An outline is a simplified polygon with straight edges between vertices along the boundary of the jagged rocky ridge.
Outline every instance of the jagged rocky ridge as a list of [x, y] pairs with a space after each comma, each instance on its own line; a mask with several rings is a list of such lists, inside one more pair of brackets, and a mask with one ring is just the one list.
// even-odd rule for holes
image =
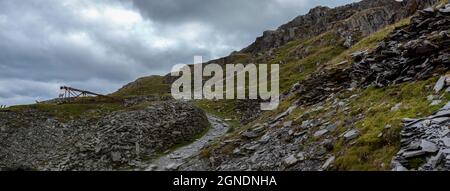
[[370, 53], [364, 52], [357, 52], [353, 54], [355, 62], [351, 76], [353, 80], [359, 82], [362, 86], [373, 85], [381, 87], [391, 84], [396, 84], [408, 81], [426, 79], [430, 77], [437, 70], [447, 71], [450, 63], [450, 5], [435, 8], [429, 8], [419, 11], [418, 15], [413, 17], [409, 26], [395, 30], [390, 36], [380, 43], [374, 51]]
[[153, 104], [142, 109], [125, 111], [117, 111], [102, 117], [98, 120], [79, 119], [62, 122], [40, 111], [32, 110], [21, 112], [0, 112], [0, 170], [26, 169], [31, 170], [103, 170], [126, 169], [145, 169], [147, 160], [171, 148], [177, 144], [189, 141], [206, 130], [209, 124], [203, 111], [189, 104], [175, 101], [166, 101], [161, 103]]
[[256, 54], [262, 53], [281, 46], [295, 39], [306, 39], [317, 35], [327, 31], [335, 31], [337, 35], [344, 39], [345, 46], [349, 47], [363, 37], [388, 25], [396, 22], [413, 14], [416, 10], [436, 4], [437, 0], [406, 0], [402, 2], [398, 2], [393, 0], [363, 0], [363, 1], [331, 9], [327, 7], [317, 7], [311, 10], [308, 14], [298, 17], [274, 31], [267, 31], [252, 44], [240, 52]]

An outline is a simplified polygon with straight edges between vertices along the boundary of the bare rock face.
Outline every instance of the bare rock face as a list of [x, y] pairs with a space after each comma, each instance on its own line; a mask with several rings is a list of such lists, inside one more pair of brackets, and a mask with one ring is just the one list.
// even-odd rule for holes
[[426, 170], [430, 171], [443, 170], [450, 171], [450, 128], [449, 130], [450, 122], [450, 102], [436, 113], [424, 119], [408, 120], [405, 124], [404, 128], [401, 133], [401, 149], [392, 161], [392, 168], [397, 171], [414, 170]]
[[411, 15], [417, 10], [427, 7], [437, 2], [437, 0], [406, 0], [402, 2], [398, 2], [393, 0], [363, 0], [363, 1], [331, 9], [327, 7], [317, 7], [311, 10], [308, 14], [298, 17], [274, 31], [267, 31], [252, 44], [246, 48], [241, 52], [254, 54], [263, 53], [271, 49], [279, 47], [290, 41], [297, 39], [304, 39], [312, 37], [327, 31], [336, 31], [338, 35], [342, 37], [344, 41], [344, 45], [348, 47], [357, 42], [359, 37], [365, 36], [383, 27], [396, 22]]
[[136, 168], [141, 167], [142, 163], [177, 144], [189, 141], [206, 129], [209, 124], [204, 112], [186, 103], [171, 101], [165, 101], [143, 109], [128, 111], [120, 111], [109, 114], [96, 121], [81, 119], [63, 123], [36, 111], [0, 113], [0, 126], [2, 130], [0, 134], [0, 169], [69, 170], [106, 170]]
[[413, 17], [410, 25], [395, 30], [388, 38], [381, 42], [373, 52], [360, 52], [353, 54], [355, 62], [352, 68], [352, 72], [351, 76], [353, 80], [363, 86], [373, 85], [378, 87], [382, 87], [391, 84], [395, 84], [408, 81], [424, 79], [431, 77], [433, 73], [440, 70], [446, 71], [450, 62], [450, 55], [447, 48], [450, 44], [450, 14], [447, 14], [440, 9], [428, 8], [420, 11], [417, 15]]

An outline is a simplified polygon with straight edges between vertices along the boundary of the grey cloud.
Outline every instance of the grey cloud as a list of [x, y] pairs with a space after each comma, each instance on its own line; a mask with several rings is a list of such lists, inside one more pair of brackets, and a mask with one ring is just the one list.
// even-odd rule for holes
[[241, 46], [245, 46], [254, 40], [257, 35], [262, 34], [263, 30], [273, 29], [298, 16], [304, 14], [311, 8], [319, 5], [332, 7], [358, 1], [356, 0], [263, 0], [175, 0], [153, 1], [132, 0], [135, 7], [152, 20], [168, 24], [181, 23], [193, 21], [205, 23], [212, 26], [218, 30], [217, 32], [225, 34], [232, 34], [234, 33], [242, 38], [235, 38], [240, 42], [232, 42]]
[[[331, 6], [348, 3], [353, 0], [324, 1], [298, 0], [166, 0], [132, 0], [100, 0], [96, 1], [84, 0], [30, 0], [26, 1], [0, 0], [0, 104], [13, 104], [32, 103], [36, 99], [40, 100], [56, 97], [59, 85], [69, 85], [103, 93], [111, 92], [130, 81], [145, 75], [168, 73], [173, 65], [181, 63], [191, 63], [194, 55], [202, 55], [206, 60], [226, 55], [247, 45], [265, 30], [274, 28], [305, 12], [314, 5], [323, 4]], [[88, 14], [80, 11], [91, 8], [100, 9], [115, 8], [133, 13], [138, 16], [136, 25], [130, 25], [126, 19], [124, 26], [115, 22], [113, 16], [123, 19], [123, 15], [108, 15], [99, 19], [87, 19]]]

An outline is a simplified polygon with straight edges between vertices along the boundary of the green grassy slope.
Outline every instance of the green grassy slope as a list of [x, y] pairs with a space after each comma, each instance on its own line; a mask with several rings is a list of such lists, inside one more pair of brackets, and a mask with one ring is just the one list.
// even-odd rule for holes
[[138, 96], [159, 95], [169, 95], [170, 93], [170, 85], [166, 83], [165, 83], [164, 79], [165, 80], [163, 76], [151, 76], [147, 77], [143, 77], [136, 80], [136, 81], [129, 84], [120, 89], [116, 92], [110, 95], [120, 97]]
[[[429, 115], [442, 106], [445, 102], [450, 100], [450, 93], [435, 95], [444, 100], [440, 105], [430, 106], [427, 96], [434, 94], [432, 88], [437, 79], [436, 77], [423, 81], [394, 85], [384, 88], [355, 89], [342, 92], [336, 96], [340, 99], [348, 100], [347, 107], [341, 108], [332, 107], [333, 99], [321, 103], [322, 109], [317, 110], [317, 105], [297, 108], [285, 121], [294, 120], [293, 126], [300, 125], [303, 120], [318, 119], [339, 125], [333, 136], [338, 137], [348, 129], [358, 129], [360, 136], [351, 142], [345, 142], [342, 137], [335, 143], [333, 152], [336, 157], [335, 170], [389, 170], [392, 157], [398, 152], [400, 142], [401, 118], [419, 118]], [[282, 63], [280, 74], [280, 86], [282, 91], [287, 91], [295, 83], [303, 80], [325, 68], [348, 68], [352, 63], [350, 54], [357, 51], [371, 50], [392, 31], [397, 27], [408, 25], [411, 20], [408, 18], [378, 31], [363, 39], [348, 49], [336, 45], [335, 38], [330, 31], [312, 39], [293, 41], [275, 50], [275, 56], [268, 59], [268, 63]], [[267, 119], [275, 117], [292, 105], [301, 95], [294, 95], [282, 102], [277, 110], [262, 113], [258, 119], [251, 123], [239, 127], [237, 132], [250, 128], [258, 123], [263, 123]], [[207, 108], [216, 107], [228, 108], [221, 111], [228, 116], [234, 116], [230, 106], [225, 103], [214, 105], [216, 103], [209, 103]], [[305, 58], [295, 58], [292, 53], [307, 46], [309, 50]], [[322, 139], [318, 138], [310, 138], [306, 144], [316, 144]], [[240, 136], [236, 133], [231, 133], [226, 139], [234, 139]], [[391, 111], [392, 106], [401, 103], [400, 110]], [[359, 114], [363, 114], [364, 117], [351, 123], [346, 122], [356, 119]], [[233, 148], [224, 147], [231, 151]], [[210, 153], [206, 149], [203, 153]], [[353, 95], [353, 99], [347, 99]], [[203, 109], [205, 104], [202, 104]]]

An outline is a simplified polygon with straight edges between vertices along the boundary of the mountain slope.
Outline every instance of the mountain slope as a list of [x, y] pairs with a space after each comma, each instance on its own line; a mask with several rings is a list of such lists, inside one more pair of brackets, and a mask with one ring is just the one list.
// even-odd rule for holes
[[[433, 14], [428, 14], [429, 10], [422, 11], [410, 21], [404, 20], [368, 36], [340, 54], [332, 55], [330, 62], [311, 70], [305, 79], [300, 78], [300, 82], [288, 91], [280, 108], [276, 111], [262, 113], [257, 119], [241, 127], [216, 144], [204, 150], [202, 160], [211, 165], [211, 169], [228, 170], [323, 170], [327, 169], [342, 170], [388, 170], [393, 156], [400, 150], [400, 133], [403, 118], [418, 118], [430, 115], [444, 105], [449, 99], [448, 93], [434, 91], [433, 87], [437, 80], [437, 76], [445, 74], [448, 69], [446, 65], [448, 57], [446, 35], [449, 29], [445, 8], [439, 11], [435, 9]], [[387, 51], [404, 43], [411, 44], [422, 38], [435, 38], [439, 33], [444, 40], [432, 41], [437, 47], [429, 47], [420, 40], [409, 48], [403, 49], [406, 53], [411, 50], [433, 51], [432, 70], [429, 66], [423, 67], [430, 74], [416, 78], [408, 78], [408, 75], [420, 74], [421, 67], [411, 69], [409, 65], [403, 66], [405, 74], [391, 68], [405, 58], [399, 60]], [[366, 54], [368, 59], [375, 57], [374, 63], [367, 66], [366, 70], [372, 75], [385, 77], [389, 71], [397, 80], [395, 84], [389, 83], [380, 88], [358, 85], [362, 78], [351, 74], [360, 71], [360, 54]], [[289, 54], [279, 54], [276, 50], [290, 50], [297, 45], [292, 41], [272, 51], [283, 60], [289, 60]], [[425, 59], [419, 54], [413, 54], [409, 56], [420, 65]], [[351, 52], [364, 51], [354, 55], [357, 64], [352, 65]], [[382, 78], [378, 77], [366, 80], [361, 84], [376, 82]], [[407, 38], [399, 37], [405, 30], [412, 34]], [[319, 57], [327, 56], [325, 52], [320, 52]], [[425, 37], [411, 35], [418, 32]], [[383, 70], [373, 67], [381, 64]], [[318, 42], [313, 48], [321, 48]], [[295, 57], [292, 62], [300, 63]], [[377, 56], [381, 52], [388, 55]], [[302, 76], [300, 71], [295, 77]], [[290, 65], [289, 61], [282, 68]], [[429, 23], [428, 31], [424, 31]], [[379, 60], [385, 60], [382, 65]], [[291, 64], [295, 67], [301, 64]], [[369, 53], [363, 52], [370, 49]]]
[[[400, 148], [400, 131], [402, 127], [402, 119], [406, 117], [423, 117], [431, 114], [442, 106], [449, 97], [446, 93], [436, 95], [432, 88], [437, 80], [434, 76], [445, 73], [446, 69], [431, 72], [431, 76], [396, 85], [387, 84], [384, 88], [366, 87], [360, 80], [361, 76], [356, 75], [360, 69], [353, 59], [358, 63], [361, 55], [351, 55], [356, 52], [375, 56], [380, 49], [380, 42], [387, 41], [405, 28], [419, 24], [417, 20], [408, 18], [417, 11], [440, 2], [437, 1], [420, 1], [412, 0], [400, 2], [384, 0], [365, 1], [332, 9], [324, 7], [317, 7], [304, 16], [300, 16], [276, 30], [266, 32], [248, 47], [227, 57], [207, 62], [220, 64], [239, 63], [274, 63], [281, 64], [280, 86], [283, 93], [281, 106], [276, 110], [268, 112], [258, 112], [258, 104], [243, 100], [198, 101], [197, 105], [205, 110], [233, 121], [234, 130], [220, 141], [203, 150], [202, 157], [191, 160], [193, 164], [203, 161], [210, 169], [229, 170], [384, 170], [391, 169], [390, 162]], [[431, 106], [430, 95], [442, 101]], [[165, 75], [165, 82], [171, 82], [175, 79]], [[181, 169], [196, 169], [188, 164]]]
[[[404, 118], [421, 118], [430, 116], [450, 100], [449, 92], [434, 90], [435, 82], [442, 89], [450, 80], [442, 76], [447, 73], [449, 56], [448, 43], [450, 20], [445, 4], [433, 9], [417, 11], [444, 1], [430, 0], [409, 0], [401, 2], [390, 0], [364, 0], [357, 3], [335, 8], [318, 7], [273, 31], [267, 31], [251, 45], [226, 57], [210, 61], [204, 64], [257, 63], [280, 64], [282, 102], [275, 111], [260, 112], [258, 100], [204, 100], [187, 103], [171, 100], [168, 95], [171, 83], [175, 78], [168, 76], [152, 76], [141, 78], [125, 86], [111, 95], [121, 102], [92, 99], [80, 100], [67, 104], [44, 103], [26, 106], [16, 106], [7, 111], [0, 111], [0, 147], [0, 168], [27, 168], [45, 170], [97, 170], [139, 168], [149, 159], [180, 144], [191, 141], [204, 132], [208, 127], [205, 111], [226, 119], [233, 125], [228, 134], [202, 150], [201, 155], [190, 159], [180, 170], [354, 170], [427, 169], [420, 166], [428, 162], [435, 152], [424, 152], [422, 147], [413, 143], [408, 135], [421, 136], [422, 131], [402, 131]], [[405, 159], [405, 152], [413, 151], [414, 157]], [[428, 143], [436, 141], [426, 136]], [[394, 158], [395, 167], [390, 164]]]

